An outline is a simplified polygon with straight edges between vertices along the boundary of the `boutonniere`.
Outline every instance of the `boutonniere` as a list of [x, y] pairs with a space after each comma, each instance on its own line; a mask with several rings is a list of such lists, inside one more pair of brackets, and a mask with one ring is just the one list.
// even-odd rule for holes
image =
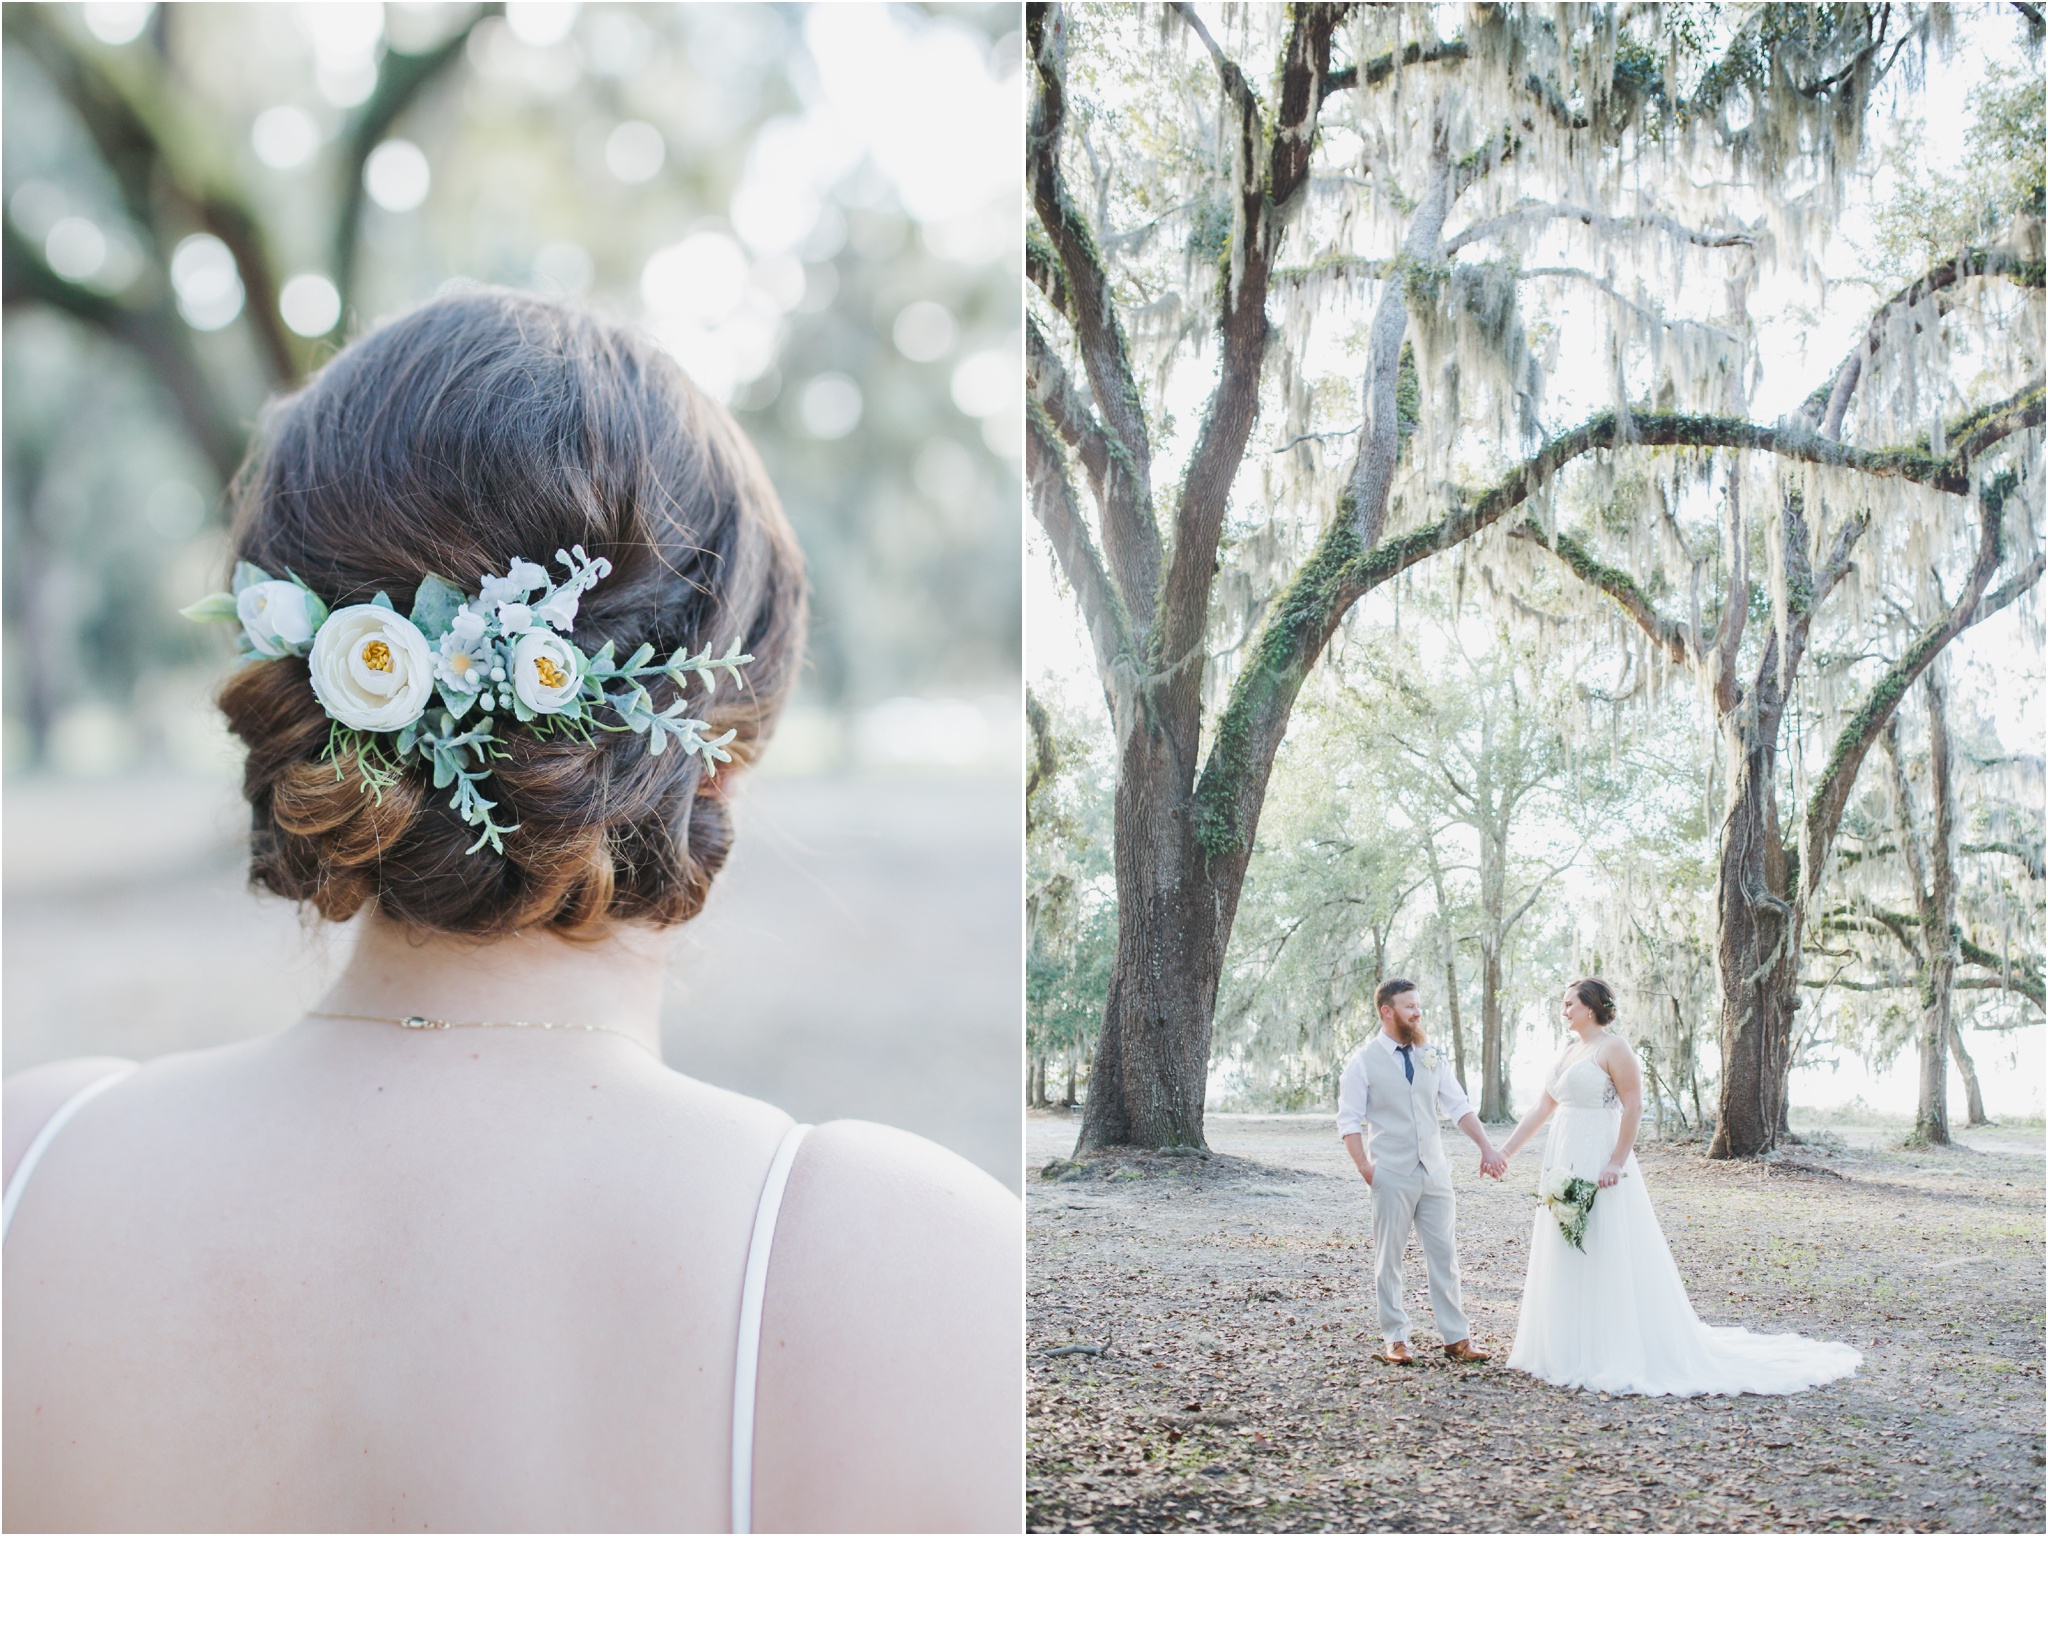
[[1439, 1048], [1433, 1045], [1425, 1045], [1417, 1053], [1417, 1058], [1421, 1065], [1434, 1069], [1441, 1065], [1441, 1052]]

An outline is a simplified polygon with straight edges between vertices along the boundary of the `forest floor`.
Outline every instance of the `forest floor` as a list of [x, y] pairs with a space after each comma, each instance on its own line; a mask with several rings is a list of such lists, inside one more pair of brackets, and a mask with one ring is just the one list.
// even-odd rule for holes
[[1533, 1208], [1526, 1160], [1501, 1184], [1480, 1179], [1468, 1143], [1452, 1132], [1465, 1308], [1490, 1364], [1458, 1367], [1441, 1358], [1413, 1245], [1406, 1280], [1419, 1366], [1393, 1369], [1369, 1359], [1379, 1338], [1367, 1262], [1367, 1194], [1324, 1116], [1210, 1115], [1211, 1155], [1113, 1155], [1042, 1176], [1073, 1149], [1075, 1118], [1034, 1112], [1027, 1122], [1029, 1253], [1028, 1526], [1034, 1531], [2041, 1531], [2043, 1527], [2043, 1128], [2039, 1122], [1962, 1130], [1949, 1150], [1903, 1148], [1899, 1125], [1816, 1132], [1776, 1162], [1709, 1162], [1698, 1143], [1644, 1141], [1638, 1161], [1701, 1319], [1849, 1342], [1866, 1355], [1856, 1376], [1789, 1397], [1650, 1399], [1561, 1390], [1507, 1369]]

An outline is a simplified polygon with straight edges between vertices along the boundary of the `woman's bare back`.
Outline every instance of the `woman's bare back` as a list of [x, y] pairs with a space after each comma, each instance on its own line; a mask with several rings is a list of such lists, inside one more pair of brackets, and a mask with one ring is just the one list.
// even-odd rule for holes
[[[364, 1025], [306, 1022], [269, 1039], [147, 1063], [83, 1108], [46, 1151], [5, 1246], [7, 1529], [722, 1530], [728, 1528], [734, 1371], [742, 1279], [756, 1206], [786, 1115], [665, 1070], [622, 1040], [380, 1033]], [[1014, 1197], [960, 1159], [904, 1134], [849, 1121], [815, 1130], [800, 1149], [773, 1244], [762, 1334], [754, 1476], [756, 1528], [1015, 1528], [1019, 1503], [1020, 1282]], [[21, 1075], [6, 1091], [8, 1174], [50, 1111], [113, 1064], [87, 1061]]]

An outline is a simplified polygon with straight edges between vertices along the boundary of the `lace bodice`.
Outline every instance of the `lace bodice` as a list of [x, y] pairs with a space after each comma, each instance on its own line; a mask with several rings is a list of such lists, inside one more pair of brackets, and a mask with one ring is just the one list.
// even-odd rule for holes
[[1595, 1059], [1589, 1056], [1579, 1059], [1558, 1076], [1551, 1088], [1551, 1094], [1560, 1107], [1579, 1109], [1617, 1108], [1621, 1106], [1620, 1098], [1611, 1078]]

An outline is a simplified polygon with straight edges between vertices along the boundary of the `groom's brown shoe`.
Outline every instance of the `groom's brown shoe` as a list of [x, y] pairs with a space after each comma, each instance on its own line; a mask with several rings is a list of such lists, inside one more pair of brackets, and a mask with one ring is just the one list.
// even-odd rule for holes
[[1481, 1363], [1489, 1360], [1490, 1355], [1473, 1347], [1468, 1338], [1444, 1346], [1445, 1356], [1454, 1362], [1467, 1363]]
[[1409, 1365], [1415, 1361], [1406, 1343], [1401, 1341], [1385, 1342], [1382, 1349], [1372, 1354], [1376, 1361], [1392, 1364]]

